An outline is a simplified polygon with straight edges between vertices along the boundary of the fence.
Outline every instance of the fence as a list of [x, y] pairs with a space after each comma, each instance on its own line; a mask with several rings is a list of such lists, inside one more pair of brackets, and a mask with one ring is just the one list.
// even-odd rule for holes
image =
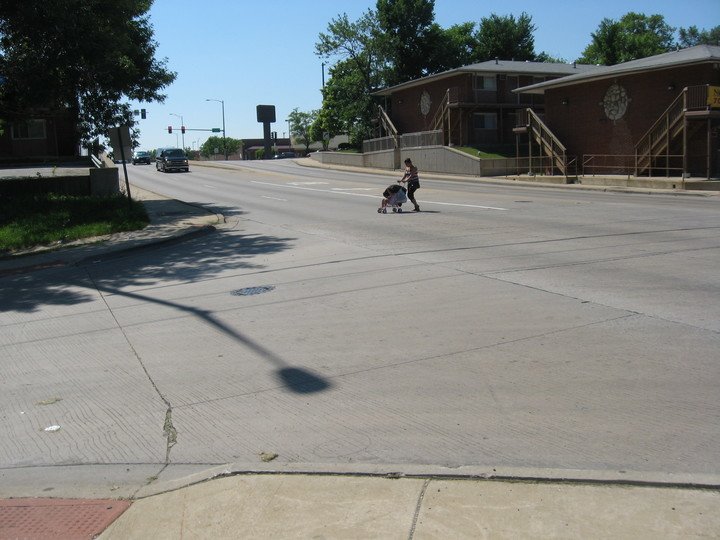
[[432, 131], [418, 132], [405, 134], [401, 135], [401, 148], [436, 146], [443, 146], [443, 130], [434, 130]]
[[[540, 175], [553, 176], [553, 161], [551, 157], [547, 156], [535, 156], [531, 157], [503, 158], [481, 158], [481, 171], [480, 176], [501, 176]], [[564, 175], [556, 175], [560, 178], [564, 178]]]
[[395, 148], [395, 138], [391, 136], [372, 139], [370, 139], [363, 141], [363, 153], [375, 152], [380, 151], [391, 150]]
[[583, 175], [593, 176], [598, 175], [633, 175], [635, 168], [635, 155], [616, 155], [594, 154], [583, 154], [581, 169]]
[[[582, 164], [581, 169], [583, 175], [591, 176], [600, 175], [615, 175], [636, 176], [636, 155], [615, 155], [593, 154], [585, 154], [582, 158]], [[672, 154], [668, 155], [660, 155], [653, 158], [650, 165], [646, 167], [649, 176], [681, 176], [683, 171], [683, 156], [680, 154]]]

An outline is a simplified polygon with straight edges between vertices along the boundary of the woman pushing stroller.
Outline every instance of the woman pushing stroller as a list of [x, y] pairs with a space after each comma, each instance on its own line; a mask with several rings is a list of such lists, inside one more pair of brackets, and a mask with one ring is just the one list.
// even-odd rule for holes
[[[403, 177], [394, 185], [388, 186], [383, 193], [383, 198], [380, 209], [378, 207], [378, 213], [387, 213], [387, 206], [391, 206], [394, 212], [402, 212], [401, 205], [409, 199], [413, 203], [415, 212], [419, 212], [420, 208], [414, 196], [415, 192], [420, 186], [417, 167], [413, 165], [412, 160], [408, 158], [404, 160], [405, 166], [405, 172]], [[399, 184], [407, 183], [407, 189]]]
[[405, 174], [399, 182], [403, 183], [407, 182], [407, 196], [414, 206], [414, 211], [419, 213], [420, 208], [414, 197], [414, 193], [420, 186], [417, 166], [413, 164], [410, 158], [404, 159], [405, 169]]

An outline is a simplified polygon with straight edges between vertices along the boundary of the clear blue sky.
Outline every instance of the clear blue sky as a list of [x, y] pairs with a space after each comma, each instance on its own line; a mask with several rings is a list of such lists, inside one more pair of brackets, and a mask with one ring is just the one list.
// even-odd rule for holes
[[[168, 124], [179, 128], [181, 120], [170, 113], [182, 115], [186, 128], [214, 128], [222, 125], [221, 103], [204, 101], [208, 98], [225, 100], [226, 136], [242, 139], [262, 137], [262, 125], [256, 122], [256, 104], [275, 104], [277, 122], [271, 127], [282, 137], [288, 130], [286, 119], [291, 110], [310, 111], [321, 107], [322, 60], [313, 53], [320, 32], [325, 32], [331, 19], [345, 12], [353, 22], [369, 8], [375, 9], [375, 0], [355, 0], [348, 2], [317, 0], [311, 2], [283, 1], [264, 3], [228, 0], [155, 0], [150, 15], [158, 45], [157, 58], [167, 58], [169, 68], [179, 74], [176, 80], [166, 91], [166, 103], [133, 104], [134, 108], [145, 107], [149, 118], [140, 121], [142, 150], [180, 144], [180, 135], [166, 133]], [[435, 0], [435, 20], [442, 28], [468, 21], [477, 22], [491, 14], [519, 16], [525, 10], [535, 25], [535, 50], [572, 61], [579, 57], [603, 18], [618, 19], [630, 11], [647, 14], [662, 14], [669, 25], [676, 27], [698, 26], [702, 30], [720, 24], [720, 0], [592, 1], [585, 0], [541, 2], [517, 1]], [[189, 130], [185, 136], [185, 145], [191, 148], [200, 146], [212, 133]]]

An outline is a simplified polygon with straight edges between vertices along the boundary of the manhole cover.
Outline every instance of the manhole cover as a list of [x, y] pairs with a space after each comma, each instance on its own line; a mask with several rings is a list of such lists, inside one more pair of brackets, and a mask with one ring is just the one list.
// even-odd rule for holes
[[231, 295], [240, 296], [248, 296], [260, 294], [274, 290], [275, 286], [257, 286], [255, 287], [248, 287], [232, 291]]

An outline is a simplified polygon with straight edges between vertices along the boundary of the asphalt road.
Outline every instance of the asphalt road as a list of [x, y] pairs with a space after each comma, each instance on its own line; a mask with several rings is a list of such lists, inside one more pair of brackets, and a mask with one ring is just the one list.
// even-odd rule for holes
[[[133, 184], [222, 212], [229, 223], [211, 235], [82, 267], [56, 269], [0, 279], [0, 374], [4, 385], [0, 402], [0, 477], [7, 486], [43, 486], [43, 474], [70, 493], [69, 483], [96, 483], [96, 495], [132, 495], [172, 470], [176, 476], [217, 470], [424, 471], [463, 474], [504, 471], [509, 475], [635, 479], [663, 482], [720, 484], [720, 392], [720, 238], [720, 202], [717, 197], [649, 195], [491, 185], [423, 179], [418, 195], [422, 213], [376, 214], [381, 194], [394, 177], [307, 168], [285, 161], [234, 164], [232, 170], [193, 166], [190, 173], [161, 174], [150, 167], [128, 166]], [[79, 473], [63, 484], [69, 466]]]

